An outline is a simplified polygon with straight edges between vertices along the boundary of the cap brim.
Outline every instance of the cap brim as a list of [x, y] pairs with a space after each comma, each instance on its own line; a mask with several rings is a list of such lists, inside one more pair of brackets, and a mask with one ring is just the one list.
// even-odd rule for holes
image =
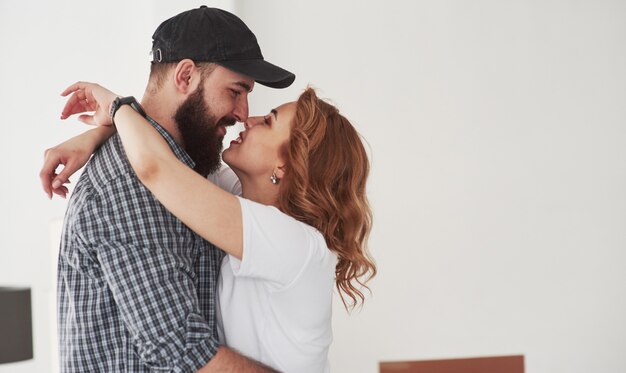
[[261, 59], [255, 60], [220, 61], [216, 63], [231, 70], [252, 78], [258, 83], [273, 88], [285, 88], [290, 86], [295, 80], [295, 75], [288, 71]]

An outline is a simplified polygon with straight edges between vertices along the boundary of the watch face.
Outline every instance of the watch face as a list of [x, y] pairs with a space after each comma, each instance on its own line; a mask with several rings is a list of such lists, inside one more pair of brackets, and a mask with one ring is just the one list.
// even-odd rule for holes
[[128, 104], [136, 103], [136, 101], [134, 97], [132, 96], [127, 96], [129, 97], [118, 98], [119, 100], [119, 106], [125, 105]]

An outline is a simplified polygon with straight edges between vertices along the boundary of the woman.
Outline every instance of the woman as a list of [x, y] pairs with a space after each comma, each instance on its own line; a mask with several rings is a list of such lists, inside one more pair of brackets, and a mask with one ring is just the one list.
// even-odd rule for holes
[[[121, 106], [114, 114], [115, 124], [130, 163], [140, 180], [167, 209], [198, 234], [228, 253], [222, 264], [219, 287], [219, 318], [223, 327], [220, 334], [225, 344], [249, 357], [282, 371], [327, 371], [327, 352], [332, 339], [331, 310], [333, 282], [338, 289], [346, 308], [350, 309], [365, 300], [360, 289], [377, 271], [365, 248], [366, 240], [371, 227], [371, 214], [364, 189], [369, 169], [367, 156], [358, 134], [349, 122], [331, 105], [318, 98], [310, 87], [294, 102], [283, 104], [264, 117], [251, 117], [245, 123], [245, 129], [223, 154], [223, 159], [233, 170], [241, 182], [242, 197], [231, 195], [205, 179], [179, 161], [162, 138], [143, 116], [128, 105]], [[63, 91], [64, 97], [71, 94], [61, 118], [86, 111], [80, 103], [87, 99], [95, 110], [94, 116], [82, 114], [78, 119], [89, 124], [112, 125], [112, 118], [107, 115], [113, 102], [118, 96], [102, 87], [91, 83], [78, 83]], [[92, 153], [98, 144], [79, 137], [79, 147]]]

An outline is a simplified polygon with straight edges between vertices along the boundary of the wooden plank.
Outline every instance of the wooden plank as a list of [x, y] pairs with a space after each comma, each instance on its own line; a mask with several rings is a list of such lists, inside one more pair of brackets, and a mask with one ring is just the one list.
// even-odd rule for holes
[[516, 355], [514, 356], [507, 356], [485, 357], [466, 358], [450, 359], [413, 361], [391, 362], [381, 362], [379, 365], [380, 373], [524, 373], [524, 355]]

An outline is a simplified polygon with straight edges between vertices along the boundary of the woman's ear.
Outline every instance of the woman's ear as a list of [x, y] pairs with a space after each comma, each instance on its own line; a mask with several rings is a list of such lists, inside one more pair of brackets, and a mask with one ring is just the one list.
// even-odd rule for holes
[[193, 92], [197, 86], [199, 80], [197, 77], [198, 68], [192, 60], [188, 59], [184, 59], [177, 63], [174, 73], [174, 83], [178, 91], [184, 94], [187, 94]]
[[284, 178], [286, 171], [286, 165], [282, 164], [283, 165], [276, 166], [274, 170], [274, 173], [279, 180]]

